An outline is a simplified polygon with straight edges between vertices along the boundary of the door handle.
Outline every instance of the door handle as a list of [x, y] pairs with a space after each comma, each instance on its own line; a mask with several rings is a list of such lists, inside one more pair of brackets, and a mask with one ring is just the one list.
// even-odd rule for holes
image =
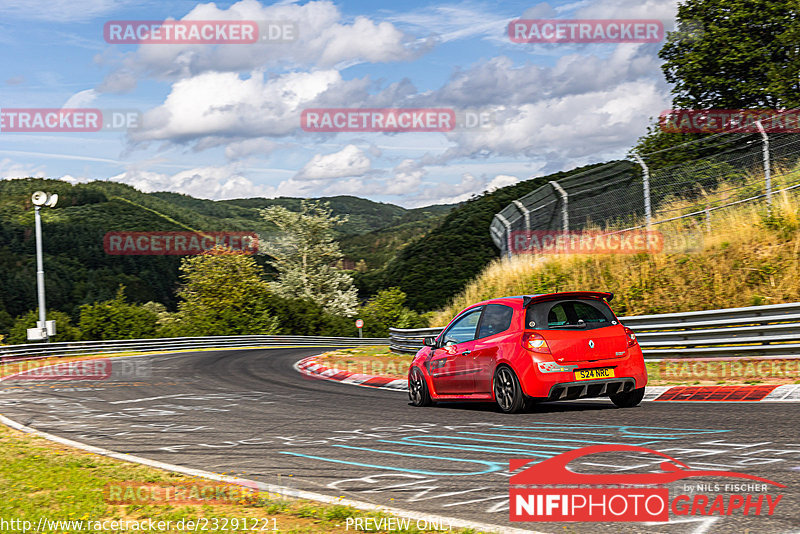
[[467, 355], [471, 354], [472, 351], [470, 350], [465, 350], [467, 351], [463, 351], [461, 354], [466, 356]]

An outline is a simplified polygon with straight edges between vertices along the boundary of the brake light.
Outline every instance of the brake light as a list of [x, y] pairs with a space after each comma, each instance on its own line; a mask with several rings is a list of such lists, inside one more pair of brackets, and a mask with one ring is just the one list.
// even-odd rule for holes
[[550, 350], [545, 339], [542, 335], [535, 332], [523, 334], [522, 341], [523, 348], [532, 352], [546, 354], [550, 354]]
[[628, 339], [628, 347], [632, 347], [636, 345], [637, 345], [636, 336], [636, 334], [630, 328], [626, 327], [625, 326], [624, 330]]

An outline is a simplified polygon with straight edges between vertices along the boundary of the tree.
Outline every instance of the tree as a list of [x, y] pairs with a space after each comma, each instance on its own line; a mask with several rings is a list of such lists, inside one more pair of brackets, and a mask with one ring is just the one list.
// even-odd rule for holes
[[334, 267], [343, 256], [338, 245], [334, 240], [334, 228], [346, 221], [345, 217], [333, 216], [329, 204], [316, 201], [302, 200], [300, 212], [291, 211], [282, 206], [274, 206], [261, 210], [262, 217], [276, 225], [281, 232], [276, 242], [267, 251], [273, 259], [271, 263], [278, 272], [278, 279], [270, 285], [273, 291], [281, 297], [307, 299], [320, 303], [326, 312], [350, 317], [355, 314], [357, 303], [357, 294], [352, 278], [348, 273]]
[[427, 326], [427, 321], [416, 312], [405, 307], [406, 294], [397, 287], [392, 287], [385, 290], [379, 291], [360, 311], [358, 316], [364, 320], [364, 335], [368, 337], [388, 337], [390, 327], [403, 328], [419, 328]]
[[[798, 0], [690, 0], [679, 5], [676, 31], [669, 34], [658, 56], [664, 61], [662, 68], [667, 82], [673, 84], [673, 107], [679, 109], [770, 109], [795, 108], [800, 106], [800, 49], [797, 45], [800, 34], [800, 20], [797, 15], [800, 5]], [[760, 134], [732, 133], [708, 146], [697, 143], [655, 154], [647, 158], [650, 171], [736, 149], [748, 141], [760, 142]], [[663, 131], [657, 123], [650, 126], [646, 135], [639, 139], [634, 151], [642, 155], [664, 150], [710, 136], [704, 133], [680, 133]]]
[[[47, 312], [47, 320], [56, 320], [56, 336], [50, 338], [50, 341], [57, 342], [77, 341], [81, 339], [81, 334], [80, 329], [72, 325], [70, 316], [60, 311], [55, 310]], [[10, 330], [9, 336], [3, 342], [10, 344], [20, 344], [27, 343], [27, 329], [36, 327], [36, 323], [38, 320], [38, 310], [32, 310], [16, 318]]]
[[127, 302], [124, 293], [124, 286], [120, 285], [114, 299], [92, 304], [81, 305], [79, 324], [82, 338], [86, 340], [138, 339], [155, 337], [158, 317], [156, 313], [144, 307]]
[[270, 291], [268, 285], [261, 275], [261, 269], [252, 257], [244, 253], [217, 248], [201, 255], [185, 258], [180, 267], [183, 283], [178, 292], [180, 299], [178, 309], [167, 326], [162, 329], [162, 335], [202, 336], [246, 334], [275, 334], [279, 326], [277, 319], [268, 312], [264, 301]]
[[321, 305], [311, 300], [286, 298], [271, 294], [265, 299], [265, 304], [268, 310], [279, 319], [280, 329], [277, 333], [289, 335], [324, 336], [357, 336], [353, 321], [347, 318], [330, 314], [324, 312]]
[[800, 53], [797, 46], [800, 22], [797, 15], [800, 5], [796, 0], [690, 0], [679, 5], [677, 18], [678, 30], [669, 35], [658, 56], [666, 62], [661, 66], [667, 82], [672, 83], [673, 103], [676, 107], [714, 108], [723, 109], [796, 107], [800, 102]]

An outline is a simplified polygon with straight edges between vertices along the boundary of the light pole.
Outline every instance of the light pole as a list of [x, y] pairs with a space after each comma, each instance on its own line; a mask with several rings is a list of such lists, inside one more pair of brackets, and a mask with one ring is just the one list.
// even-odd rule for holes
[[28, 340], [39, 340], [43, 339], [48, 343], [50, 336], [55, 334], [55, 324], [49, 325], [46, 320], [45, 295], [42, 244], [41, 218], [40, 211], [41, 206], [55, 207], [58, 199], [58, 194], [51, 195], [41, 191], [36, 191], [31, 198], [35, 208], [35, 228], [37, 264], [37, 284], [39, 315], [39, 320], [35, 329], [28, 329]]

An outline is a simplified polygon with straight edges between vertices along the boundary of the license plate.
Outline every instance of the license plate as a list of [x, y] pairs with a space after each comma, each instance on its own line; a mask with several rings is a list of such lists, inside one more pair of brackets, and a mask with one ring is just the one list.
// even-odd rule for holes
[[575, 371], [575, 379], [580, 381], [581, 380], [586, 380], [610, 378], [614, 378], [614, 368], [593, 368], [591, 369], [581, 369]]

